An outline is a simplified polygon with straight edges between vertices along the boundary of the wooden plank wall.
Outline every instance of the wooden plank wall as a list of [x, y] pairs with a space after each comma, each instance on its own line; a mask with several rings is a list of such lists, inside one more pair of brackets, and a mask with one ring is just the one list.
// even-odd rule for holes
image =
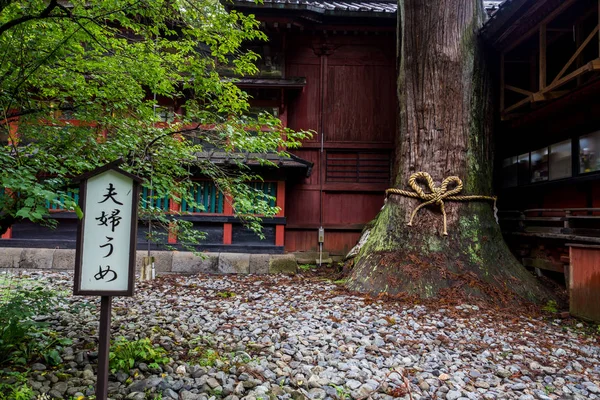
[[[325, 229], [324, 249], [333, 254], [344, 254], [356, 244], [363, 226], [374, 217], [383, 204], [384, 192], [390, 182], [369, 182], [369, 172], [360, 179], [332, 179], [327, 173], [325, 165], [327, 155], [337, 151], [358, 152], [374, 152], [375, 156], [386, 153], [392, 160], [397, 116], [395, 54], [395, 41], [393, 33], [381, 35], [334, 35], [326, 38], [308, 33], [288, 36], [286, 55], [286, 73], [287, 77], [302, 76], [307, 78], [307, 84], [303, 91], [289, 101], [287, 114], [288, 126], [294, 129], [311, 129], [319, 133], [294, 152], [299, 156], [315, 163], [312, 176], [299, 183], [288, 185], [286, 200], [287, 222], [285, 244], [286, 251], [316, 250], [318, 246], [318, 228], [322, 225]], [[319, 147], [323, 135], [323, 154]]]

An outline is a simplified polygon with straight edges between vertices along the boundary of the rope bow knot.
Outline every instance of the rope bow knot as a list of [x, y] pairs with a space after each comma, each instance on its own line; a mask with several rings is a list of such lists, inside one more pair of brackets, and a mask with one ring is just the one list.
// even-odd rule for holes
[[[475, 195], [457, 196], [463, 189], [463, 184], [461, 179], [456, 176], [452, 176], [445, 178], [442, 182], [441, 186], [437, 187], [429, 174], [425, 172], [418, 172], [411, 175], [408, 182], [413, 191], [409, 191], [392, 188], [386, 190], [386, 198], [391, 194], [401, 195], [409, 197], [421, 199], [423, 202], [414, 209], [407, 225], [412, 227], [412, 222], [415, 216], [420, 209], [429, 205], [434, 204], [440, 207], [443, 217], [443, 235], [447, 237], [447, 219], [444, 202], [445, 200], [450, 201], [490, 200], [494, 202], [494, 210], [497, 221], [496, 197]], [[425, 181], [429, 193], [425, 192], [418, 181]], [[449, 189], [447, 188], [454, 183], [454, 188]]]

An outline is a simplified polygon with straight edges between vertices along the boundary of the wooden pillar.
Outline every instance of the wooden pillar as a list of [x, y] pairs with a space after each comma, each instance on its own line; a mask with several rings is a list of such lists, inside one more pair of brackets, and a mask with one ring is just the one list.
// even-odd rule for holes
[[[170, 222], [169, 224], [168, 237], [168, 242], [169, 244], [173, 244], [177, 243], [177, 234], [174, 223]], [[173, 214], [179, 213], [181, 209], [181, 205], [174, 200], [173, 199], [169, 199], [169, 212]]]
[[[278, 181], [277, 183], [276, 206], [280, 208], [280, 210], [276, 217], [285, 217], [285, 181]], [[285, 225], [281, 224], [276, 225], [275, 240], [275, 246], [284, 246], [285, 242]]]
[[[227, 222], [223, 224], [223, 245], [232, 245], [232, 223]], [[230, 196], [226, 195], [224, 200], [223, 209], [223, 214], [227, 216], [233, 216], [233, 209], [232, 204], [233, 200]]]
[[[12, 237], [12, 227], [9, 227], [5, 233], [1, 235], [0, 234], [0, 239], [11, 239]], [[6, 196], [12, 196], [12, 191], [11, 191], [8, 189], [4, 189], [4, 191], [3, 195]], [[9, 136], [9, 140], [11, 140], [10, 138]], [[2, 190], [1, 187], [0, 190]]]
[[12, 237], [12, 228], [13, 227], [9, 228], [8, 229], [5, 233], [0, 236], [0, 239], [11, 239]]
[[540, 25], [539, 38], [539, 90], [543, 90], [547, 85], [547, 53], [546, 55], [547, 47], [547, 25], [544, 23]]

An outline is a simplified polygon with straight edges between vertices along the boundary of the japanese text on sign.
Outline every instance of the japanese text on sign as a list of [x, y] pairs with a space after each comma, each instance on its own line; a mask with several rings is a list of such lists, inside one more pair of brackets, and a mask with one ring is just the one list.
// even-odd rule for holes
[[83, 253], [81, 273], [81, 290], [94, 291], [119, 291], [127, 289], [129, 277], [130, 245], [131, 235], [132, 204], [133, 198], [133, 179], [110, 170], [88, 179], [86, 193], [86, 202], [84, 211], [85, 219], [83, 241]]

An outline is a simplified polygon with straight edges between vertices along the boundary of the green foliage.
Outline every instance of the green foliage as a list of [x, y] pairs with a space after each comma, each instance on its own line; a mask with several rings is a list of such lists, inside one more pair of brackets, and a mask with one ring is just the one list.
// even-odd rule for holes
[[233, 292], [228, 291], [224, 291], [222, 292], [218, 292], [217, 295], [218, 296], [222, 298], [229, 298], [234, 297], [237, 295]]
[[[247, 117], [249, 95], [236, 86], [236, 77], [255, 74], [257, 54], [240, 49], [242, 44], [266, 39], [254, 17], [232, 11], [226, 12], [221, 2], [213, 0], [112, 0], [94, 1], [16, 0], [0, 4], [0, 187], [11, 191], [0, 197], [0, 230], [13, 218], [49, 224], [47, 204], [82, 214], [69, 187], [71, 177], [121, 157], [126, 160], [124, 169], [145, 178], [155, 197], [194, 203], [191, 177], [200, 175], [212, 179], [220, 190], [233, 198], [234, 211], [254, 229], [259, 230], [260, 215], [272, 218], [280, 209], [269, 204], [270, 198], [247, 183], [260, 178], [244, 164], [249, 159], [262, 164], [273, 165], [263, 157], [266, 152], [286, 153], [280, 149], [297, 147], [307, 133], [290, 131], [270, 114]], [[167, 227], [176, 230], [181, 241], [192, 246], [201, 238], [188, 222], [174, 222], [180, 215], [163, 216], [163, 210], [150, 206], [143, 209], [141, 218], [155, 218], [162, 228], [156, 235], [165, 234]], [[227, 170], [197, 155], [215, 147], [231, 154]], [[224, 71], [230, 76], [226, 79], [219, 73]], [[161, 109], [165, 103], [174, 109]]]
[[27, 386], [27, 377], [25, 373], [12, 372], [8, 372], [0, 384], [0, 400], [29, 400], [34, 397], [34, 393], [31, 387]]
[[111, 350], [109, 354], [109, 367], [113, 373], [117, 371], [121, 370], [126, 372], [133, 368], [136, 362], [143, 362], [148, 363], [149, 367], [156, 368], [160, 365], [167, 363], [169, 359], [165, 350], [158, 346], [153, 346], [152, 342], [147, 338], [134, 341], [129, 341], [121, 337], [111, 346]]
[[0, 285], [0, 365], [11, 363], [11, 364], [24, 365], [30, 361], [43, 358], [49, 365], [55, 365], [61, 362], [59, 351], [62, 346], [71, 344], [70, 339], [60, 338], [55, 332], [48, 330], [45, 323], [35, 321], [32, 317], [44, 315], [58, 306], [58, 296], [56, 292], [47, 290], [33, 282], [16, 278], [14, 280], [4, 278]]
[[312, 270], [316, 268], [316, 266], [314, 265], [306, 264], [297, 265], [299, 266], [297, 267], [301, 270], [306, 272]]
[[350, 393], [348, 389], [342, 386], [333, 385], [336, 391], [336, 397], [338, 400], [349, 399], [350, 397]]
[[190, 361], [200, 366], [210, 367], [214, 366], [217, 360], [222, 361], [220, 354], [216, 350], [202, 346], [199, 346], [192, 349], [188, 352], [188, 356], [190, 357]]
[[549, 300], [546, 305], [542, 307], [542, 310], [549, 313], [557, 313], [558, 311], [558, 306], [557, 302], [553, 300]]

